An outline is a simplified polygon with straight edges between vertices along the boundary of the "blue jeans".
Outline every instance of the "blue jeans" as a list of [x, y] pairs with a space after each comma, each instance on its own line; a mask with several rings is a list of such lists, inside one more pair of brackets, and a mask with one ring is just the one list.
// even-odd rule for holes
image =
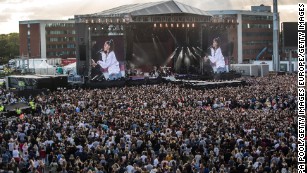
[[226, 72], [226, 67], [218, 67], [216, 71], [218, 73]]
[[118, 74], [114, 73], [109, 75], [109, 80], [115, 80], [121, 78], [121, 72], [117, 73]]

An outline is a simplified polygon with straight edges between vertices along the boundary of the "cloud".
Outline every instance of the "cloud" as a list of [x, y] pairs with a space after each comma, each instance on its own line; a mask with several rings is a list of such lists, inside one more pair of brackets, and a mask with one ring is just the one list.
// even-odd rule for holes
[[0, 14], [0, 22], [8, 22], [9, 20], [8, 19], [10, 18], [10, 14]]
[[0, 4], [5, 5], [5, 4], [8, 5], [18, 5], [19, 3], [19, 5], [27, 3], [32, 3], [36, 0], [0, 0]]

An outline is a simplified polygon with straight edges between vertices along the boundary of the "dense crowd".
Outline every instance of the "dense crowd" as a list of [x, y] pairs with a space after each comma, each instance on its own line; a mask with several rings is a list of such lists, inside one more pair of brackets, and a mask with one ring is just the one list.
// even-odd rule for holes
[[[185, 88], [175, 84], [165, 84], [103, 89], [82, 89], [60, 90], [30, 98], [35, 103], [36, 108], [23, 116], [11, 121], [2, 121], [0, 135], [1, 169], [16, 172], [47, 172], [102, 173], [112, 172], [117, 173], [251, 173], [289, 173], [296, 172], [297, 160], [297, 116], [295, 111], [297, 102], [297, 84], [295, 75], [285, 75], [259, 78], [246, 78], [247, 86], [221, 88], [206, 90], [197, 90]], [[10, 101], [19, 98], [2, 89], [2, 100]], [[20, 100], [30, 100], [24, 98]]]

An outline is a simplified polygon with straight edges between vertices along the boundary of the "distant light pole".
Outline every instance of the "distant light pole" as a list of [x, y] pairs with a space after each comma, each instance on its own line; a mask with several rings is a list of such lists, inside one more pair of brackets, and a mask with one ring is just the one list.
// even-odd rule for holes
[[278, 72], [279, 70], [279, 46], [278, 48], [279, 44], [279, 22], [278, 7], [277, 0], [273, 0], [273, 65], [274, 71]]
[[88, 53], [89, 51], [88, 56], [88, 60], [89, 68], [87, 69], [89, 69], [88, 73], [88, 77], [90, 80], [91, 76], [91, 71], [92, 69], [91, 58], [92, 60], [91, 56], [92, 58], [91, 51], [92, 46], [91, 43], [91, 29], [89, 26], [88, 30], [88, 34], [89, 38], [88, 39], [89, 43], [88, 46], [89, 44], [88, 49]]

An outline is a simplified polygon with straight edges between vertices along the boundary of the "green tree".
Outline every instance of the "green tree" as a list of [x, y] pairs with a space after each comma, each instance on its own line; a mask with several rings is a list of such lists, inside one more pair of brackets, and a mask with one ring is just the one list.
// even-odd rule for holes
[[0, 37], [0, 64], [7, 64], [9, 60], [15, 58], [13, 57], [19, 56], [19, 33], [12, 33], [8, 34], [1, 34]]

